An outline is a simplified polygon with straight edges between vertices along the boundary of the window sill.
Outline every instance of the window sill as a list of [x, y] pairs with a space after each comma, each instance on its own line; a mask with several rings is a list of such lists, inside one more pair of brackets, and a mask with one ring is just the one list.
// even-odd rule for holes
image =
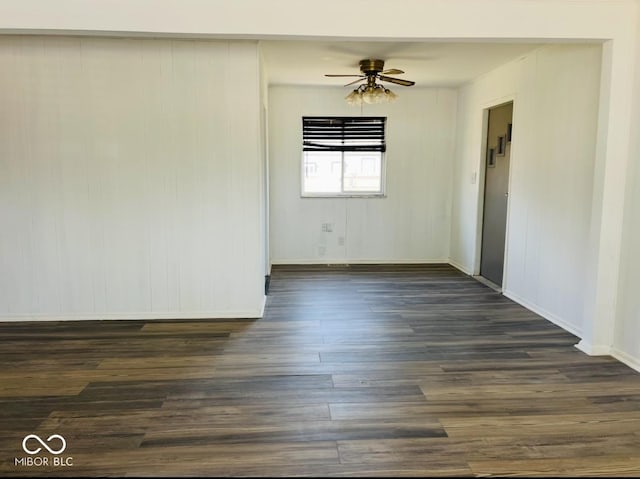
[[329, 194], [301, 194], [300, 197], [303, 198], [386, 198], [387, 195], [383, 193], [376, 193], [354, 194], [338, 194], [333, 193]]

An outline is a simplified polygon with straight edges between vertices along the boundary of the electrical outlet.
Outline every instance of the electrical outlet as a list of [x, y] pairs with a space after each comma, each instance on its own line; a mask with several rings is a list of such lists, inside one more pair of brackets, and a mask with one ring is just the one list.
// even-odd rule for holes
[[339, 236], [341, 237], [338, 237], [338, 244], [339, 246], [343, 246], [345, 243], [345, 238], [343, 236]]
[[322, 226], [322, 232], [332, 232], [333, 230], [333, 224], [331, 223], [323, 223]]
[[318, 249], [318, 255], [320, 256], [324, 256], [326, 252], [326, 248], [323, 246], [319, 246]]

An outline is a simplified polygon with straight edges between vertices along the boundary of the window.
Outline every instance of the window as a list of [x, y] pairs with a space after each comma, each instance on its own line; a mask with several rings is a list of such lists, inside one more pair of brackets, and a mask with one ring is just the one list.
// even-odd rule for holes
[[384, 154], [386, 150], [385, 135], [386, 117], [303, 117], [302, 196], [371, 196], [384, 194]]

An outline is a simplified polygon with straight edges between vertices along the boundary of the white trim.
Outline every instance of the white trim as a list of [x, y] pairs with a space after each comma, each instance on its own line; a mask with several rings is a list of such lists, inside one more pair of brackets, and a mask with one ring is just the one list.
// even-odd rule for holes
[[362, 194], [354, 193], [304, 193], [300, 195], [300, 198], [306, 199], [311, 198], [328, 198], [332, 199], [339, 198], [386, 198], [387, 196], [384, 192], [380, 193], [370, 192], [363, 192]]
[[294, 259], [272, 260], [272, 265], [338, 265], [361, 264], [437, 264], [449, 264], [449, 259], [351, 259], [339, 258], [337, 259]]
[[345, 167], [345, 151], [341, 151], [341, 163], [340, 192], [305, 192], [305, 153], [310, 153], [303, 150], [301, 155], [300, 172], [300, 198], [386, 198], [386, 152], [380, 152], [380, 189], [373, 191], [356, 191], [344, 192]]
[[479, 282], [492, 289], [497, 292], [502, 293], [502, 287], [494, 283], [488, 279], [480, 275], [473, 275], [472, 277]]
[[264, 308], [264, 303], [261, 310], [243, 311], [220, 311], [198, 312], [160, 312], [110, 313], [71, 313], [62, 315], [34, 314], [30, 314], [10, 316], [0, 316], [0, 322], [43, 321], [68, 321], [91, 320], [144, 320], [167, 319], [189, 320], [190, 319], [261, 319]]
[[632, 163], [631, 158], [630, 140], [633, 136], [629, 126], [633, 124], [633, 110], [629, 99], [634, 92], [634, 62], [631, 55], [627, 58], [624, 54], [625, 50], [634, 52], [634, 34], [603, 42], [595, 153], [595, 157], [591, 204], [591, 219], [586, 270], [590, 272], [586, 277], [583, 313], [585, 326], [585, 335], [590, 343], [613, 345], [622, 265], [621, 261], [623, 244], [625, 200], [625, 192]]
[[449, 259], [448, 262], [450, 265], [464, 273], [470, 276], [472, 275], [472, 271], [466, 268], [466, 267], [452, 259]]
[[502, 294], [508, 298], [516, 302], [553, 323], [574, 335], [582, 339], [582, 331], [565, 320], [534, 304], [512, 292], [503, 288]]
[[475, 228], [474, 249], [472, 263], [472, 268], [468, 275], [479, 275], [481, 266], [481, 255], [483, 235], [484, 209], [486, 166], [486, 162], [488, 139], [489, 113], [491, 106], [483, 106], [482, 111], [482, 130], [481, 145], [478, 157], [476, 161], [477, 180], [476, 193], [476, 207]]
[[640, 358], [635, 357], [625, 352], [614, 347], [611, 347], [611, 355], [628, 366], [637, 371], [640, 372]]
[[[517, 162], [518, 143], [516, 134], [516, 141], [510, 142], [509, 167], [507, 182], [507, 208], [505, 216], [505, 238], [503, 264], [503, 273], [501, 285], [503, 290], [509, 283], [509, 276], [508, 278], [510, 256], [509, 252], [510, 234], [512, 203], [511, 204], [514, 163], [514, 158]], [[507, 103], [512, 103], [511, 125], [512, 123], [512, 138], [514, 137], [513, 132], [517, 130], [517, 103], [515, 94], [511, 94], [507, 96], [511, 98]], [[514, 155], [513, 145], [517, 154]], [[507, 146], [505, 142], [505, 151]]]
[[264, 312], [266, 307], [267, 297], [265, 294], [263, 297], [262, 305], [260, 310], [260, 314], [259, 318], [261, 318], [264, 316]]
[[[503, 288], [501, 292], [504, 296], [512, 300], [565, 330], [581, 338], [582, 336], [582, 332], [569, 323], [557, 316], [536, 305], [533, 304], [514, 293]], [[470, 276], [483, 284], [482, 277], [472, 275], [466, 268], [452, 260], [449, 260], [450, 265], [458, 269], [462, 272]], [[575, 346], [591, 355], [596, 355], [609, 354], [609, 352], [601, 352], [599, 349], [597, 353], [588, 352], [592, 349], [585, 350], [579, 345], [585, 341], [583, 340]]]
[[611, 348], [607, 346], [596, 346], [588, 342], [584, 338], [580, 342], [575, 345], [576, 348], [590, 356], [596, 356], [611, 355]]

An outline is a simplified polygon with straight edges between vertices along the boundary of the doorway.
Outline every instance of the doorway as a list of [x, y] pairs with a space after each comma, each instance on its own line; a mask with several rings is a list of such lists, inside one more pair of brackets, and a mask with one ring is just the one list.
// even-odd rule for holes
[[498, 288], [502, 287], [503, 280], [507, 214], [512, 123], [513, 109], [513, 101], [490, 109], [489, 108], [485, 158], [483, 217], [480, 268], [480, 275]]

